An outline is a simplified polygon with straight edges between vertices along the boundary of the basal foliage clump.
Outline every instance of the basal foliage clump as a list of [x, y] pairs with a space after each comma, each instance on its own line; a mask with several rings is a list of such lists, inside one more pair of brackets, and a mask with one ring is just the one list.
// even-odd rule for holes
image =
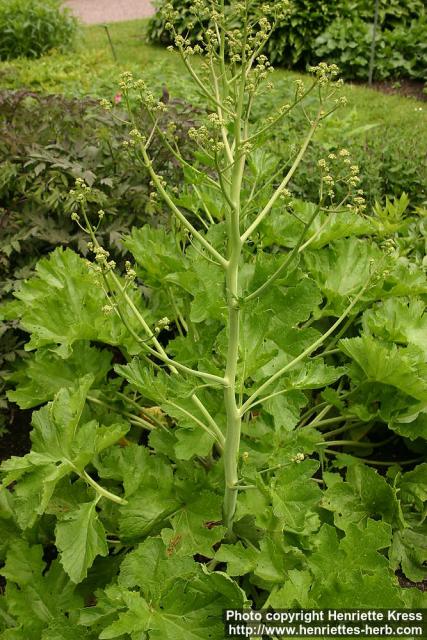
[[[71, 217], [87, 236], [90, 261], [62, 247], [38, 262], [36, 277], [24, 283], [3, 313], [31, 335], [26, 348], [33, 355], [12, 375], [17, 386], [8, 396], [22, 408], [34, 408], [31, 452], [2, 463], [4, 516], [0, 521], [6, 591], [1, 600], [6, 639], [68, 637], [138, 639], [223, 638], [222, 610], [227, 607], [421, 607], [426, 599], [416, 588], [401, 589], [396, 570], [415, 583], [425, 578], [426, 370], [425, 280], [416, 218], [405, 218], [405, 197], [370, 214], [360, 189], [359, 170], [345, 148], [318, 160], [319, 188], [316, 202], [298, 201], [288, 187], [317, 131], [342, 101], [336, 66], [321, 64], [312, 69], [312, 81], [295, 83], [293, 99], [254, 123], [250, 114], [261, 93], [270, 89], [270, 67], [262, 51], [278, 20], [288, 11], [287, 1], [262, 6], [255, 18], [248, 1], [233, 5], [243, 28], [234, 29], [222, 2], [194, 2], [194, 18], [211, 20], [204, 41], [193, 47], [177, 33], [174, 42], [206, 102], [206, 116], [187, 132], [197, 151], [183, 156], [172, 124], [161, 125], [168, 106], [131, 74], [124, 74], [120, 87], [126, 102], [137, 99], [152, 123], [144, 132], [131, 117], [125, 149], [151, 180], [153, 208], [167, 207], [173, 218], [169, 227], [137, 226], [123, 241], [133, 258], [120, 270], [98, 237], [105, 213], [94, 210], [91, 187], [80, 178], [70, 195], [76, 205]], [[269, 137], [294, 109], [303, 109], [308, 125], [304, 136], [283, 163], [269, 153]], [[151, 145], [156, 134], [183, 170], [185, 179], [181, 189], [170, 186], [153, 161]], [[167, 7], [169, 27], [173, 33], [174, 7]]]

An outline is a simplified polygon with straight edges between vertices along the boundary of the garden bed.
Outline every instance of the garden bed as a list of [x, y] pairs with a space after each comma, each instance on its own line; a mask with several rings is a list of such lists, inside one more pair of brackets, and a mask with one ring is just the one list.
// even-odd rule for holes
[[[1, 63], [0, 73], [11, 90], [1, 95], [0, 189], [3, 210], [1, 318], [10, 351], [0, 355], [10, 413], [2, 444], [0, 542], [0, 631], [12, 640], [85, 640], [224, 639], [223, 609], [426, 608], [426, 509], [427, 437], [425, 220], [426, 114], [420, 102], [361, 87], [340, 85], [335, 65], [319, 64], [309, 75], [269, 69], [257, 48], [269, 42], [271, 25], [288, 9], [278, 2], [265, 8], [252, 40], [237, 32], [216, 44], [215, 33], [230, 34], [229, 18], [215, 13], [207, 66], [178, 38], [178, 54], [140, 43], [140, 22], [111, 24], [112, 49], [101, 26], [87, 28], [74, 58], [57, 52], [38, 60]], [[244, 4], [238, 4], [239, 18], [250, 29]]]

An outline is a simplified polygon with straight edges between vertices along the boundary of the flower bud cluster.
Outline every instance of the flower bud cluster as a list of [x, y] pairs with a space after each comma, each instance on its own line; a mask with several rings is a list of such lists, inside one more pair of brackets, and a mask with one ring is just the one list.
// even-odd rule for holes
[[[167, 20], [171, 22], [177, 21], [179, 18], [179, 12], [175, 10], [173, 4], [169, 2], [164, 4], [160, 10], [163, 19]], [[197, 3], [198, 0], [196, 0]]]
[[88, 260], [88, 267], [92, 269], [96, 274], [100, 275], [116, 268], [116, 264], [114, 260], [108, 260], [109, 256], [110, 256], [109, 252], [99, 245], [95, 246], [94, 247], [92, 243], [88, 243], [88, 249], [93, 251], [96, 265], [94, 265]]
[[[146, 83], [141, 79], [135, 80], [133, 75], [129, 70], [121, 74], [121, 79], [119, 83], [119, 86], [122, 91], [124, 96], [128, 96], [131, 91], [138, 91], [138, 99], [151, 113], [158, 114], [167, 111], [167, 107], [164, 102], [160, 101], [147, 87]], [[132, 147], [134, 143], [130, 143]]]
[[125, 261], [125, 268], [126, 272], [125, 279], [128, 282], [132, 282], [135, 280], [136, 276], [136, 272], [129, 261]]
[[304, 95], [305, 91], [305, 87], [304, 82], [300, 79], [298, 79], [294, 81], [295, 87], [296, 99], [301, 99]]
[[310, 66], [308, 69], [309, 73], [314, 74], [318, 81], [321, 86], [325, 86], [329, 84], [334, 80], [335, 80], [339, 73], [339, 67], [335, 64], [329, 64], [322, 62], [315, 66]]
[[285, 188], [286, 189], [283, 189], [279, 197], [281, 201], [288, 203], [291, 198], [291, 193], [289, 189]]
[[[193, 127], [189, 129], [188, 134], [189, 138], [194, 141], [200, 146], [216, 153], [220, 153], [224, 148], [224, 143], [213, 137], [211, 132], [205, 124], [197, 128]], [[214, 132], [218, 129], [218, 122], [216, 119], [213, 126]]]
[[169, 330], [171, 322], [169, 318], [168, 317], [164, 317], [157, 321], [156, 324], [154, 328], [154, 332], [157, 336], [162, 330]]
[[291, 461], [296, 463], [299, 464], [305, 460], [305, 455], [302, 453], [297, 453], [296, 455], [291, 457]]
[[99, 105], [100, 103], [101, 108], [102, 108], [108, 111], [112, 109], [112, 105], [111, 101], [105, 99], [101, 99]]
[[146, 141], [146, 137], [143, 135], [141, 133], [137, 128], [133, 129], [129, 132], [129, 139], [124, 141], [123, 142], [122, 144], [124, 148], [130, 147], [134, 147], [138, 145], [138, 144], [142, 144], [145, 145]]
[[[254, 93], [262, 82], [265, 81], [274, 70], [266, 56], [262, 54], [256, 58], [256, 64], [248, 76], [247, 89], [248, 93]], [[268, 82], [267, 88], [272, 90], [273, 84]]]
[[382, 246], [383, 249], [387, 255], [393, 255], [397, 248], [395, 240], [392, 238], [387, 238], [383, 241]]
[[[290, 14], [292, 8], [290, 0], [276, 0], [272, 6], [273, 14], [276, 20], [282, 20]], [[267, 7], [270, 5], [263, 5], [263, 8], [267, 6]]]
[[[80, 204], [84, 204], [87, 202], [88, 198], [92, 191], [91, 187], [88, 186], [82, 178], [77, 178], [75, 182], [75, 188], [70, 190], [69, 194], [74, 200], [76, 202]], [[72, 213], [72, 219], [77, 221], [76, 215]]]
[[353, 164], [348, 150], [344, 148], [335, 153], [331, 153], [325, 158], [318, 159], [317, 167], [321, 170], [322, 182], [328, 196], [333, 201], [335, 197], [335, 192], [334, 187], [340, 183], [346, 185], [348, 189], [348, 197], [351, 197], [351, 202], [346, 205], [350, 209], [355, 209], [359, 213], [363, 213], [366, 208], [366, 203], [362, 189], [355, 189], [360, 185], [359, 168], [357, 165]]

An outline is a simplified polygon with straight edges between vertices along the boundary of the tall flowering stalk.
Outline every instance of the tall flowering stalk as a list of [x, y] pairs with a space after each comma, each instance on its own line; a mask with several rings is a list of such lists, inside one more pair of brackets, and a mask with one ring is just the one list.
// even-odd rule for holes
[[[239, 479], [239, 450], [243, 420], [254, 407], [275, 394], [271, 392], [272, 387], [283, 375], [318, 349], [334, 332], [349, 314], [363, 292], [354, 298], [334, 324], [318, 339], [249, 392], [245, 392], [245, 380], [240, 371], [242, 318], [253, 301], [260, 300], [276, 281], [292, 269], [298, 256], [322, 232], [322, 227], [312, 230], [315, 220], [321, 212], [335, 215], [349, 206], [362, 212], [365, 206], [363, 195], [358, 189], [358, 168], [352, 164], [346, 149], [319, 161], [320, 179], [319, 200], [293, 249], [285, 254], [275, 270], [252, 290], [245, 290], [242, 275], [256, 253], [259, 228], [277, 204], [282, 205], [284, 215], [292, 215], [290, 183], [322, 122], [345, 101], [336, 95], [341, 85], [336, 65], [319, 64], [311, 69], [313, 79], [308, 83], [296, 80], [293, 98], [260, 121], [252, 122], [253, 107], [259, 95], [273, 88], [271, 67], [263, 50], [274, 29], [290, 8], [288, 0], [282, 0], [256, 8], [250, 0], [235, 2], [226, 8], [223, 1], [196, 0], [193, 4], [194, 21], [210, 19], [210, 27], [205, 31], [203, 40], [193, 46], [185, 37], [174, 32], [174, 11], [171, 4], [164, 9], [168, 29], [174, 33], [175, 45], [189, 74], [205, 100], [208, 111], [205, 121], [189, 131], [201, 161], [192, 163], [181, 154], [172, 126], [162, 127], [161, 120], [168, 104], [157, 99], [142, 80], [135, 80], [130, 72], [123, 75], [120, 92], [132, 115], [131, 99], [135, 96], [151, 118], [151, 132], [141, 132], [133, 121], [126, 145], [151, 177], [154, 201], [160, 198], [168, 208], [186, 239], [207, 260], [221, 268], [226, 300], [226, 353], [223, 371], [219, 374], [190, 367], [171, 357], [158, 338], [159, 331], [170, 323], [165, 317], [152, 328], [137, 307], [131, 293], [135, 272], [129, 263], [124, 284], [114, 273], [114, 265], [99, 245], [86, 211], [87, 187], [78, 185], [84, 221], [80, 223], [91, 234], [91, 243], [108, 301], [106, 312], [114, 310], [139, 342], [146, 355], [168, 369], [171, 375], [185, 375], [196, 381], [192, 401], [205, 420], [194, 420], [213, 437], [218, 454], [222, 456], [224, 468], [224, 492], [223, 513], [224, 523], [231, 537], [239, 492], [249, 488]], [[269, 137], [296, 107], [302, 107], [307, 118], [307, 131], [292, 159], [264, 184], [254, 184], [248, 170], [259, 150], [268, 146]], [[160, 138], [172, 156], [192, 178], [192, 186], [205, 214], [200, 225], [194, 224], [178, 203], [175, 192], [154, 167], [149, 151], [154, 135]], [[198, 395], [197, 386], [221, 388], [227, 424], [219, 425]], [[225, 223], [225, 239], [222, 244], [214, 240], [215, 215], [206, 199], [204, 187], [212, 192]], [[337, 181], [348, 186], [346, 196], [338, 203], [334, 192]], [[129, 316], [137, 320], [146, 336], [142, 339], [129, 321]], [[304, 106], [308, 95], [318, 97], [316, 110]], [[259, 192], [268, 194], [260, 207]]]

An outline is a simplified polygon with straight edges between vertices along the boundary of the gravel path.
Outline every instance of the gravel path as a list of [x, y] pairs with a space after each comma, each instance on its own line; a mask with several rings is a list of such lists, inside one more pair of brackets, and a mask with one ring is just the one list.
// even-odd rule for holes
[[150, 0], [64, 0], [64, 4], [70, 7], [73, 11], [84, 23], [91, 24], [112, 22], [130, 20], [138, 18], [148, 17], [154, 13], [154, 9], [151, 4]]

